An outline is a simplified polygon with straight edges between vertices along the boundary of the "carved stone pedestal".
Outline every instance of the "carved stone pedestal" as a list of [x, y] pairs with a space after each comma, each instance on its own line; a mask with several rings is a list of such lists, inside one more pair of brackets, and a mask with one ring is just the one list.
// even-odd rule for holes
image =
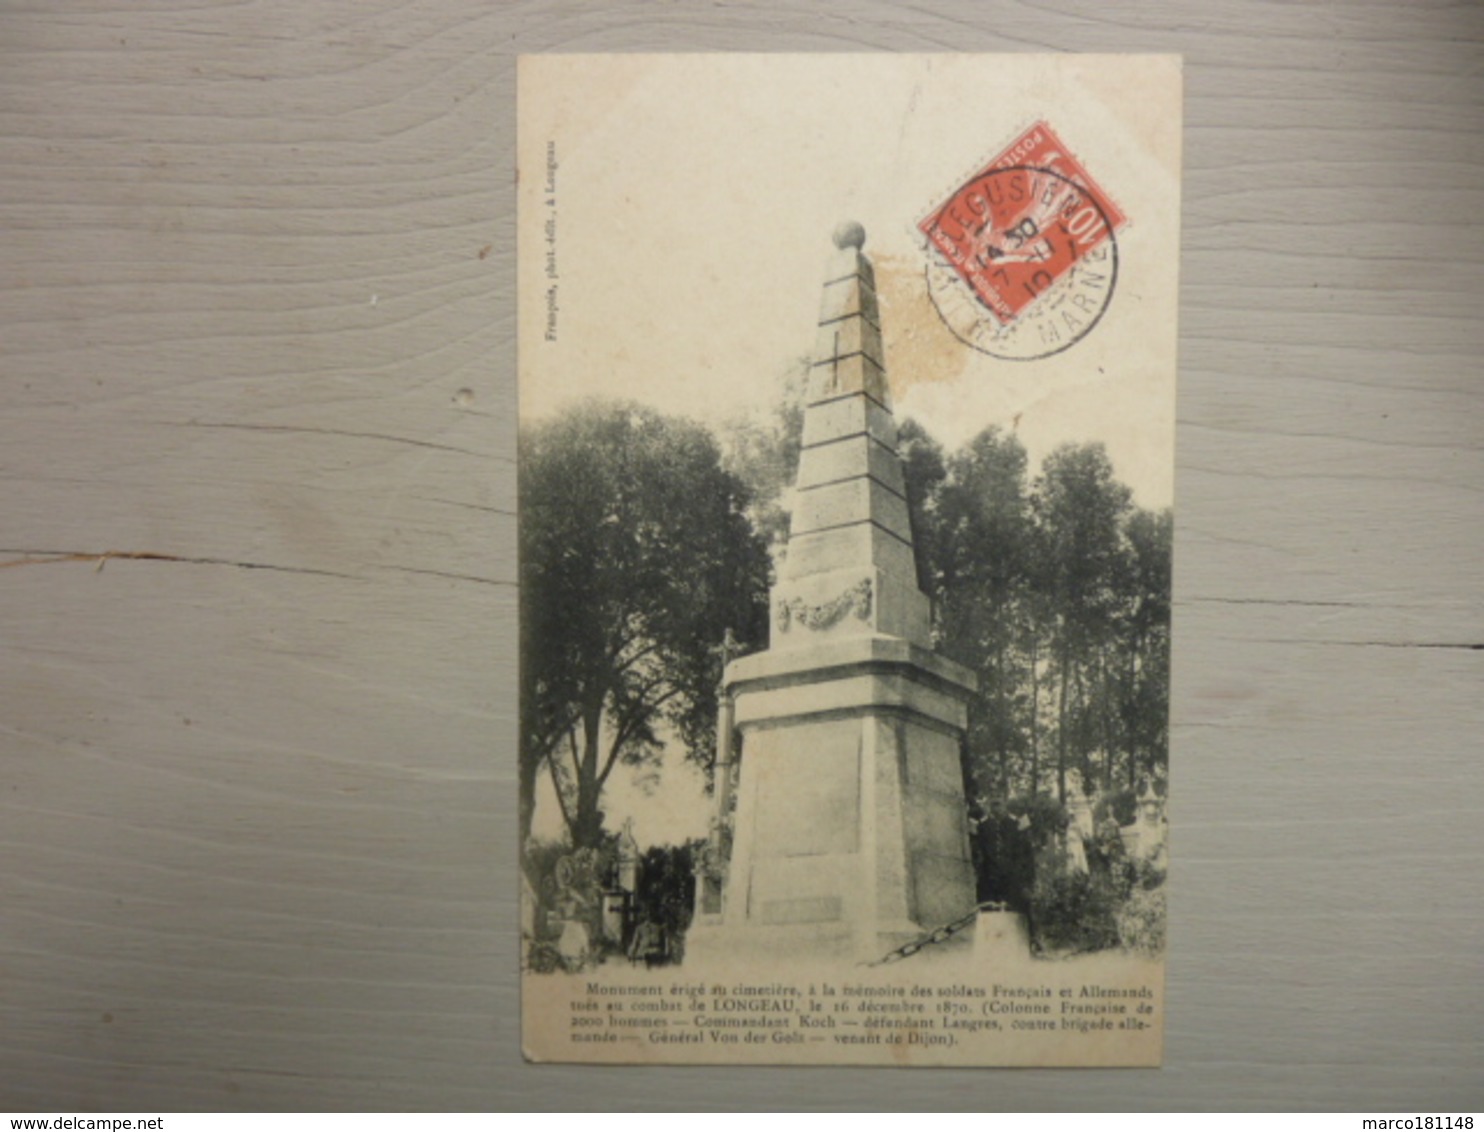
[[744, 742], [735, 838], [723, 924], [733, 948], [798, 950], [871, 958], [963, 913], [975, 905], [975, 885], [968, 844], [960, 752], [970, 678], [957, 666], [901, 639], [873, 635], [736, 661], [727, 673]]

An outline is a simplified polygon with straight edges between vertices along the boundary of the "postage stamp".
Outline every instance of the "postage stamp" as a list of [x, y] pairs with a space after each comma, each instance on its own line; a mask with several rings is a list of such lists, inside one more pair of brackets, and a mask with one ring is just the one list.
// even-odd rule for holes
[[1028, 360], [1061, 352], [1085, 337], [1102, 316], [1113, 296], [1117, 272], [1117, 231], [1127, 222], [1124, 214], [1044, 120], [1031, 125], [917, 224], [929, 248], [928, 288], [939, 315], [960, 340], [984, 353], [1012, 360]]

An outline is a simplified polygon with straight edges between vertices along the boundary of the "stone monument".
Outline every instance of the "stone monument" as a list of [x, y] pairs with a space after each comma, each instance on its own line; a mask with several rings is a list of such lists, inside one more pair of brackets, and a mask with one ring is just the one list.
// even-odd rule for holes
[[735, 788], [736, 807], [721, 907], [698, 922], [700, 950], [785, 958], [825, 955], [868, 959], [970, 911], [976, 905], [960, 755], [974, 675], [931, 651], [929, 599], [919, 590], [911, 524], [885, 366], [872, 264], [862, 251], [866, 233], [848, 222], [835, 230], [806, 402], [797, 488], [786, 555], [773, 588], [770, 648], [725, 665], [722, 727], [740, 732], [740, 775], [730, 754], [718, 780], [718, 814], [724, 816]]

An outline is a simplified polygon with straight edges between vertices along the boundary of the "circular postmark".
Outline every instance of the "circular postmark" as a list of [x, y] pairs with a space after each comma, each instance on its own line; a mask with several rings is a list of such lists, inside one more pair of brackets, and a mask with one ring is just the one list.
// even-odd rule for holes
[[1094, 329], [1111, 303], [1118, 276], [1117, 223], [1097, 191], [1053, 169], [1034, 165], [1016, 165], [985, 171], [969, 181], [920, 226], [928, 240], [929, 262], [924, 272], [929, 296], [942, 322], [961, 342], [980, 352], [1003, 360], [1026, 361], [1049, 357], [1069, 349]]

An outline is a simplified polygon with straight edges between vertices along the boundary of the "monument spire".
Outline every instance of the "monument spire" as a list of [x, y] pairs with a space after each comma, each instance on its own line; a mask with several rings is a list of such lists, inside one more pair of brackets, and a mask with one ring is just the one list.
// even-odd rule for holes
[[832, 636], [884, 634], [928, 645], [930, 604], [918, 588], [912, 530], [887, 377], [873, 267], [862, 250], [866, 235], [861, 225], [849, 220], [834, 230], [835, 253], [827, 267], [805, 407], [802, 444], [787, 554], [774, 589], [772, 647], [777, 650], [802, 639], [793, 630], [798, 623]]

